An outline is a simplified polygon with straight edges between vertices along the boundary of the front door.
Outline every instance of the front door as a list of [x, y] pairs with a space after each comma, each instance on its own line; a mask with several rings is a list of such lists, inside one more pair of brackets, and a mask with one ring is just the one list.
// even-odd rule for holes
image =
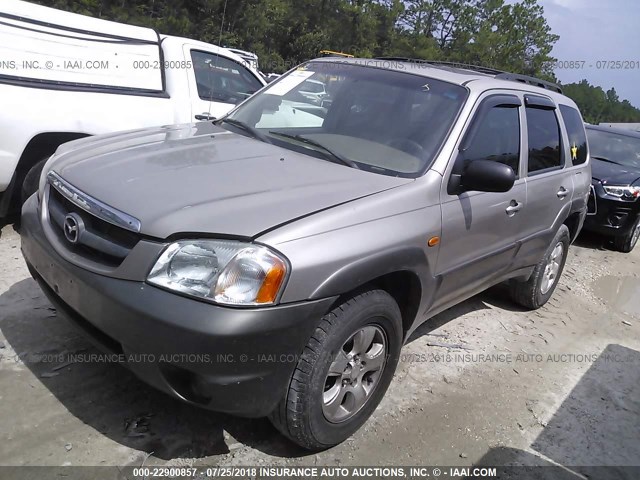
[[193, 121], [214, 119], [222, 117], [238, 104], [264, 86], [249, 69], [220, 52], [209, 52], [193, 48], [187, 44], [184, 48], [186, 58], [192, 62], [193, 69], [189, 71], [189, 81], [191, 96]]
[[[517, 252], [523, 226], [522, 218], [527, 206], [527, 192], [526, 181], [521, 175], [521, 160], [522, 142], [521, 128], [522, 100], [515, 95], [492, 93], [481, 100], [460, 144], [455, 158], [445, 174], [441, 195], [442, 213], [442, 232], [436, 274], [442, 278], [433, 308], [450, 305], [504, 274], [510, 269]], [[474, 160], [490, 160], [506, 164], [514, 170], [517, 179], [512, 189], [504, 193], [495, 193], [471, 191], [460, 194], [450, 194], [448, 190], [449, 179], [464, 169], [465, 165]]]

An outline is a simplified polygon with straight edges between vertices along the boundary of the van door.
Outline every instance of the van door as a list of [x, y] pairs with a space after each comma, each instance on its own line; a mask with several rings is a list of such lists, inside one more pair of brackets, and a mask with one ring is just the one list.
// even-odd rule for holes
[[186, 59], [192, 62], [192, 68], [189, 72], [189, 86], [192, 93], [191, 97], [193, 121], [208, 120], [222, 117], [238, 104], [263, 87], [263, 83], [245, 66], [224, 54], [222, 49], [218, 52], [204, 51], [188, 44], [184, 46]]
[[[490, 93], [481, 99], [472, 119], [445, 174], [441, 194], [442, 222], [442, 232], [436, 273], [441, 279], [433, 309], [452, 304], [482, 288], [493, 280], [505, 274], [511, 268], [522, 232], [523, 223], [521, 219], [527, 203], [527, 193], [525, 179], [521, 176], [522, 152], [521, 118], [522, 100], [517, 96], [505, 93]], [[510, 191], [502, 193], [472, 191], [450, 195], [448, 186], [451, 178], [462, 172], [468, 163], [476, 160], [489, 160], [504, 163], [511, 167], [516, 174], [516, 183]]]

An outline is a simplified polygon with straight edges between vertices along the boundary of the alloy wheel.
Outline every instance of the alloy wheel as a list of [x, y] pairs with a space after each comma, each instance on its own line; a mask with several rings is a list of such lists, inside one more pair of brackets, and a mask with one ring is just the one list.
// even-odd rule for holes
[[544, 295], [549, 292], [556, 282], [558, 278], [558, 273], [559, 273], [564, 255], [564, 246], [562, 242], [558, 242], [551, 253], [542, 277], [541, 288], [541, 293]]
[[367, 402], [378, 384], [380, 378], [385, 367], [388, 347], [385, 333], [381, 328], [375, 325], [369, 325], [359, 329], [349, 337], [338, 352], [330, 366], [325, 382], [323, 397], [323, 413], [326, 419], [333, 423], [341, 423], [353, 417]]

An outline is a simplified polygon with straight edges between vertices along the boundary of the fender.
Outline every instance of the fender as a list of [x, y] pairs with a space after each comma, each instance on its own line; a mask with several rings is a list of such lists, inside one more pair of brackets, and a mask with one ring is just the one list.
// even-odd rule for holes
[[393, 248], [367, 256], [344, 266], [325, 279], [312, 293], [311, 299], [317, 299], [341, 295], [356, 290], [365, 285], [378, 282], [387, 282], [388, 287], [396, 287], [400, 292], [403, 288], [406, 294], [410, 294], [412, 284], [418, 287], [419, 291], [413, 292], [417, 297], [409, 301], [409, 305], [407, 318], [403, 318], [406, 331], [411, 330], [416, 323], [418, 312], [422, 312], [433, 303], [439, 280], [435, 278], [424, 250], [418, 246], [394, 247]]

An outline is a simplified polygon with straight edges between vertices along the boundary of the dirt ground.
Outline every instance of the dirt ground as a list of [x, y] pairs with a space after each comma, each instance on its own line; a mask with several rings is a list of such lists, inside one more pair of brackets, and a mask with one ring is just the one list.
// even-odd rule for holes
[[626, 255], [610, 250], [605, 241], [593, 236], [580, 237], [572, 249], [560, 284], [549, 304], [535, 312], [524, 311], [510, 303], [503, 288], [496, 287], [427, 321], [405, 346], [398, 371], [384, 401], [364, 427], [345, 443], [319, 454], [308, 454], [281, 437], [267, 420], [246, 420], [212, 413], [182, 404], [143, 384], [122, 367], [110, 364], [60, 362], [69, 354], [95, 350], [65, 319], [58, 317], [28, 273], [20, 252], [20, 238], [10, 226], [5, 226], [0, 241], [0, 465], [212, 465], [458, 465], [515, 463], [570, 466], [573, 471], [592, 465], [640, 465], [640, 247]]

